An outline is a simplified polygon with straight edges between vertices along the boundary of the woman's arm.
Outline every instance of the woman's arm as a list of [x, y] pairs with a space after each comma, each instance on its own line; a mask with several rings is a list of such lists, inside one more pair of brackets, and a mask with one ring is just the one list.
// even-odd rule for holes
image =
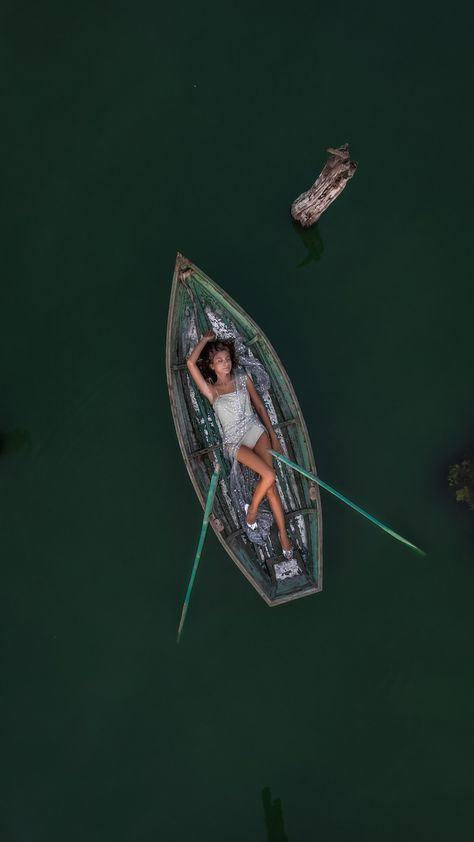
[[269, 417], [265, 407], [255, 388], [252, 380], [247, 375], [246, 380], [247, 389], [249, 393], [252, 403], [266, 428], [271, 442], [272, 449], [281, 452], [281, 448], [279, 440], [273, 428]]
[[193, 380], [202, 394], [213, 404], [215, 395], [210, 384], [203, 377], [197, 365], [197, 361], [199, 358], [203, 349], [209, 341], [215, 340], [215, 335], [211, 329], [204, 335], [195, 347], [186, 362], [188, 370]]

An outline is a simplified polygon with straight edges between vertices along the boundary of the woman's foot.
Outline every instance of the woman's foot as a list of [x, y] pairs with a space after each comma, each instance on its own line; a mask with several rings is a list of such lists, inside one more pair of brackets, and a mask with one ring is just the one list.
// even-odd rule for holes
[[257, 526], [257, 514], [252, 508], [250, 504], [245, 504], [246, 521], [249, 528], [255, 530]]
[[279, 531], [278, 535], [282, 547], [283, 555], [286, 559], [292, 558], [293, 554], [293, 547], [287, 536], [286, 532], [282, 535]]

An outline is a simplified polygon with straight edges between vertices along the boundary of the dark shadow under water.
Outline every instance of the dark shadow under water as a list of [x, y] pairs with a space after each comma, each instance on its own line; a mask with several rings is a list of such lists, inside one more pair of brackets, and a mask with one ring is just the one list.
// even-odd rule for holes
[[25, 448], [31, 448], [31, 437], [29, 431], [22, 429], [17, 429], [7, 432], [0, 432], [0, 456], [6, 455], [8, 453], [16, 452]]
[[297, 265], [297, 268], [302, 268], [315, 261], [320, 261], [324, 250], [324, 246], [317, 223], [308, 228], [304, 228], [293, 220], [292, 222], [294, 230], [302, 241], [307, 251], [305, 258]]
[[281, 800], [278, 798], [272, 801], [270, 788], [267, 787], [262, 790], [262, 799], [264, 811], [266, 830], [267, 828], [267, 842], [288, 842], [288, 838], [285, 832], [283, 816], [281, 804]]

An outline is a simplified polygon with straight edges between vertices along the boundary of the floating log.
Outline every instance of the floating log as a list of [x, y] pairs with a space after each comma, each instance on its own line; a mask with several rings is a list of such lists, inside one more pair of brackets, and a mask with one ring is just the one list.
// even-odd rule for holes
[[348, 143], [338, 148], [328, 148], [329, 158], [316, 181], [309, 190], [301, 194], [293, 203], [291, 207], [291, 214], [295, 221], [305, 227], [309, 227], [317, 221], [322, 214], [344, 189], [347, 183], [352, 177], [357, 167], [357, 163], [350, 160]]

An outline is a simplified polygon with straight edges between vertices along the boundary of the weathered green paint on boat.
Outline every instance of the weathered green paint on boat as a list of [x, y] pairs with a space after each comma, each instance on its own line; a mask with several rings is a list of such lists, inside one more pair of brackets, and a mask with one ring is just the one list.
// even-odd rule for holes
[[[274, 525], [270, 541], [262, 548], [258, 548], [248, 540], [236, 519], [230, 500], [227, 483], [230, 466], [223, 454], [212, 410], [207, 402], [195, 389], [186, 367], [187, 341], [184, 325], [195, 324], [200, 335], [211, 326], [205, 311], [206, 306], [235, 325], [245, 343], [262, 363], [271, 377], [271, 388], [265, 400], [267, 409], [274, 413], [273, 424], [289, 457], [312, 473], [317, 473], [308, 432], [293, 388], [277, 355], [263, 332], [236, 302], [190, 261], [178, 253], [173, 277], [167, 329], [166, 367], [172, 413], [183, 458], [200, 503], [204, 507], [216, 459], [221, 467], [221, 475], [214, 503], [214, 513], [210, 522], [218, 539], [237, 566], [270, 606], [322, 591], [322, 523], [320, 497], [317, 485], [289, 472], [278, 463], [275, 467], [290, 537], [297, 548], [295, 554], [303, 573], [284, 580], [276, 580], [274, 566], [283, 560]], [[184, 279], [181, 274], [184, 269], [192, 271]]]

